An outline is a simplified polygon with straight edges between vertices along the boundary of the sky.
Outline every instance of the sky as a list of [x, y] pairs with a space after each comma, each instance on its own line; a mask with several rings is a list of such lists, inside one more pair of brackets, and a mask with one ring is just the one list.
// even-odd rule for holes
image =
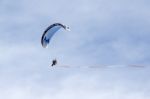
[[[150, 24], [150, 1], [148, 0], [73, 0], [75, 1], [67, 0], [25, 0], [1, 0], [0, 3], [0, 57], [0, 98], [5, 99], [72, 99], [144, 99], [149, 99], [150, 85], [149, 73], [150, 67], [149, 68], [150, 60], [149, 44], [150, 30], [149, 28]], [[47, 27], [55, 22], [59, 22], [69, 26], [71, 31], [67, 32], [62, 30], [58, 31], [52, 39], [50, 44], [47, 49], [42, 48], [40, 41], [42, 34]], [[58, 60], [58, 64], [55, 68], [50, 67], [51, 60], [55, 58]], [[62, 66], [70, 66], [67, 68]]]

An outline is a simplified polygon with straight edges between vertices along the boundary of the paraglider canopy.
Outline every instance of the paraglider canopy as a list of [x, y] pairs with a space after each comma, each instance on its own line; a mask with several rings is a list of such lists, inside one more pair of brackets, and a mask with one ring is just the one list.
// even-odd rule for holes
[[56, 32], [61, 28], [65, 29], [66, 30], [70, 31], [69, 27], [60, 23], [55, 23], [51, 25], [44, 31], [44, 32], [41, 39], [41, 43], [44, 48], [46, 48], [50, 42], [51, 39]]

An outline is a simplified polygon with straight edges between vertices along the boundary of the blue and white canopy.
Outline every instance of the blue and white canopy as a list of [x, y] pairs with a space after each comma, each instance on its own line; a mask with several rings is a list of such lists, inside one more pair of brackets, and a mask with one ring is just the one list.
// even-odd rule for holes
[[55, 23], [51, 25], [44, 31], [44, 32], [41, 39], [41, 43], [44, 48], [46, 48], [48, 45], [51, 39], [56, 32], [61, 28], [66, 29], [64, 30], [69, 30], [69, 26], [68, 28], [67, 26], [60, 23]]

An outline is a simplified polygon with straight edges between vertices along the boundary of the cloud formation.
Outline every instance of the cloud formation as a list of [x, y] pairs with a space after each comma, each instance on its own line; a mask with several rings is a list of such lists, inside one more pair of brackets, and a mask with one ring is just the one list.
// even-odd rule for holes
[[[5, 99], [47, 99], [51, 98], [56, 99], [92, 99], [90, 98], [98, 99], [102, 98], [103, 99], [150, 99], [149, 93], [150, 89], [149, 71], [150, 57], [149, 37], [150, 13], [149, 14], [150, 7], [149, 5], [150, 1], [146, 0], [138, 0], [134, 1], [128, 0], [93, 0], [89, 1], [85, 0], [77, 0], [73, 1], [67, 0], [57, 0], [53, 1], [45, 0], [12, 0], [14, 1], [6, 0], [0, 0], [0, 28], [0, 53], [0, 98]], [[40, 40], [42, 34], [45, 28], [55, 22], [61, 22], [70, 26], [72, 32], [66, 33], [60, 31], [54, 36], [50, 46], [47, 50], [41, 47]], [[49, 66], [53, 58], [57, 58], [59, 62], [59, 65], [69, 65], [73, 67], [69, 68], [50, 68]], [[106, 65], [112, 66], [112, 68], [72, 68], [79, 66], [104, 66]], [[144, 68], [128, 67], [128, 64], [144, 65]], [[125, 68], [121, 66], [125, 64]]]

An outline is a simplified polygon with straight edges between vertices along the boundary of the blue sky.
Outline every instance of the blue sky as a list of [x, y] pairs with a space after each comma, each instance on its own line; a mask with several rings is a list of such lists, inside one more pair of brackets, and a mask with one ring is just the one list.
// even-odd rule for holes
[[[93, 98], [98, 99], [134, 99], [132, 98], [141, 99], [149, 99], [150, 83], [149, 77], [150, 51], [149, 42], [150, 32], [149, 28], [150, 24], [150, 12], [149, 14], [150, 6], [150, 1], [146, 0], [79, 0], [72, 1], [68, 0], [57, 0], [53, 1], [49, 0], [12, 0], [14, 1], [6, 0], [1, 0], [0, 3], [0, 54], [0, 98], [7, 99], [47, 99], [51, 98], [56, 99], [89, 99]], [[61, 30], [54, 36], [48, 49], [42, 48], [40, 41], [43, 31], [51, 24], [57, 22], [63, 23], [71, 27], [71, 32], [66, 32]], [[53, 58], [57, 58], [59, 65], [69, 65], [71, 68], [50, 68], [49, 65]], [[128, 66], [133, 64], [145, 66], [143, 68], [136, 68]], [[99, 66], [99, 68], [93, 68], [95, 69], [87, 68], [90, 66]], [[106, 66], [105, 68], [101, 68], [102, 66]], [[79, 67], [87, 67], [85, 68], [77, 68]]]

